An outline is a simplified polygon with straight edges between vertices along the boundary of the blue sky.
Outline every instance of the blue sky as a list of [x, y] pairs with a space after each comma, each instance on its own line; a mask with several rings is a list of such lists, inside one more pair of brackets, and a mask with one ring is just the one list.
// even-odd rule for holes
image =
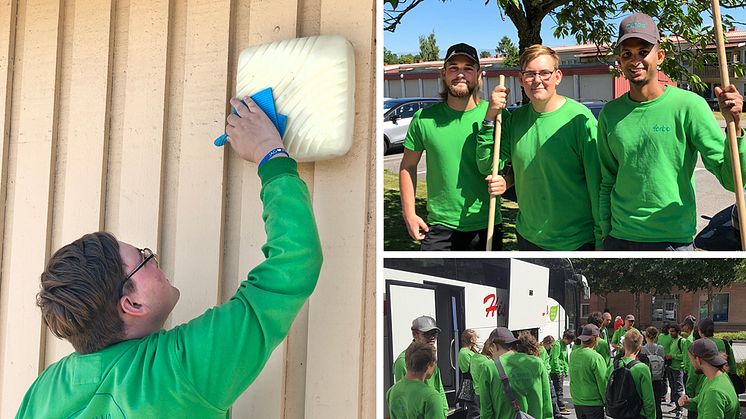
[[[471, 43], [478, 51], [487, 50], [494, 54], [494, 49], [500, 39], [507, 34], [517, 46], [518, 42], [517, 31], [507, 16], [502, 20], [496, 2], [492, 0], [486, 6], [483, 0], [426, 0], [405, 16], [394, 33], [384, 31], [384, 46], [396, 54], [409, 53], [415, 54], [419, 52], [419, 36], [428, 34], [434, 30], [438, 47], [443, 55], [448, 46], [460, 42]], [[549, 16], [543, 20], [541, 36], [546, 46], [572, 45], [576, 43], [574, 38], [556, 39], [553, 35], [555, 21]], [[730, 15], [740, 22], [746, 21], [746, 9], [723, 9], [721, 13]], [[745, 25], [736, 25], [740, 29], [746, 29]]]

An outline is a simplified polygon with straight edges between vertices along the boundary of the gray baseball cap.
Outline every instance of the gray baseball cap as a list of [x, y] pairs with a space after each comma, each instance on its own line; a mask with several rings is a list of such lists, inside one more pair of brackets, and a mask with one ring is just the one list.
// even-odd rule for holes
[[412, 325], [412, 330], [417, 330], [424, 333], [429, 331], [436, 330], [440, 333], [440, 329], [436, 325], [435, 319], [429, 316], [421, 316], [413, 320]]
[[512, 343], [518, 340], [508, 328], [504, 327], [498, 327], [492, 331], [489, 337], [489, 340], [506, 344]]
[[713, 366], [719, 367], [728, 362], [722, 357], [718, 351], [717, 347], [714, 342], [706, 338], [702, 338], [694, 341], [689, 347], [688, 351], [694, 356], [699, 358]]
[[595, 325], [589, 323], [582, 327], [580, 335], [579, 334], [578, 339], [584, 342], [594, 337], [599, 337], [600, 335], [599, 328]]
[[621, 45], [622, 42], [630, 38], [638, 38], [643, 40], [652, 44], [657, 44], [660, 40], [660, 35], [656, 24], [649, 15], [641, 13], [635, 13], [622, 20], [619, 27], [619, 35], [617, 41], [617, 46]]

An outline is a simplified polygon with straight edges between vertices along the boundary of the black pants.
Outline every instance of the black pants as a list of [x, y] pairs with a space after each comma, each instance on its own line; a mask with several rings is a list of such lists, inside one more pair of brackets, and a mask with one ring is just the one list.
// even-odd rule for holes
[[575, 405], [576, 415], [578, 419], [605, 419], [604, 410], [603, 406], [579, 406]]
[[[518, 248], [519, 251], [546, 251], [547, 249], [542, 248], [526, 239], [523, 236], [516, 232]], [[567, 250], [586, 251], [595, 251], [595, 243], [586, 243], [576, 249], [569, 249]]]
[[554, 388], [556, 395], [557, 399], [557, 403], [560, 408], [564, 408], [565, 404], [563, 398], [563, 387], [564, 375], [557, 374], [553, 373], [550, 373], [551, 384]]
[[[438, 224], [429, 225], [429, 229], [421, 243], [421, 251], [486, 251], [487, 229], [465, 232], [454, 230]], [[492, 250], [498, 251], [502, 249], [502, 242], [503, 234], [501, 225], [495, 225], [492, 246]]]
[[658, 381], [653, 381], [652, 384], [656, 405], [656, 419], [662, 419], [662, 413], [661, 400], [665, 395], [667, 391], [667, 388], [665, 380]]
[[664, 242], [637, 242], [619, 239], [612, 236], [608, 236], [603, 239], [603, 248], [607, 251], [693, 251], [694, 247], [692, 242], [686, 243]]

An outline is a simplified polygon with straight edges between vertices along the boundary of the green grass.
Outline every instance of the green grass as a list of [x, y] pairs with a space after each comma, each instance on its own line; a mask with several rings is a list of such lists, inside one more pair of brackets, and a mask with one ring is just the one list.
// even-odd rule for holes
[[[384, 251], [419, 250], [420, 246], [419, 242], [411, 239], [403, 219], [398, 182], [398, 175], [384, 168], [384, 206], [383, 210], [384, 218]], [[515, 230], [515, 220], [518, 210], [518, 205], [514, 202], [502, 199], [501, 210], [504, 231], [503, 244], [504, 250], [517, 250], [517, 240]], [[415, 205], [417, 214], [423, 219], [427, 220], [427, 204], [426, 183], [422, 179], [418, 181]]]

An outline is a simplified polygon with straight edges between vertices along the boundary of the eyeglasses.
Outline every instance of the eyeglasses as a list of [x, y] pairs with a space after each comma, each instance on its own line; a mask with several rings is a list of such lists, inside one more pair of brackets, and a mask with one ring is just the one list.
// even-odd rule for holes
[[538, 72], [530, 71], [524, 71], [520, 73], [524, 81], [533, 81], [538, 74], [541, 81], [548, 81], [553, 74], [557, 69], [551, 71], [547, 70], [542, 70]]
[[424, 336], [429, 339], [429, 338], [436, 337], [439, 335], [439, 331], [437, 329], [433, 329], [433, 330], [427, 332], [423, 332]]
[[157, 255], [148, 248], [138, 249], [141, 255], [142, 260], [125, 278], [121, 283], [119, 293], [121, 298], [123, 294], [124, 286], [129, 279], [152, 259], [155, 260], [156, 266], [158, 265]]

